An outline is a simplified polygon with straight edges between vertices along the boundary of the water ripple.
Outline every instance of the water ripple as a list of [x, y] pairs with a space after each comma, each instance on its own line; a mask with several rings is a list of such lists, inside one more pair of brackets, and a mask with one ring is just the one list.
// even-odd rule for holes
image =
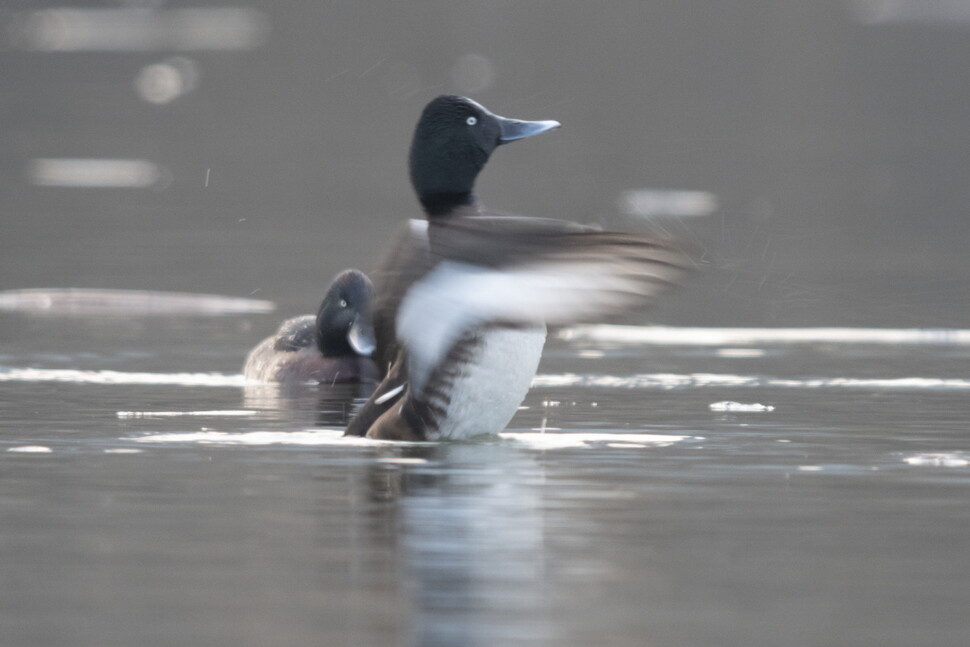
[[[154, 444], [183, 443], [213, 445], [255, 446], [278, 445], [323, 446], [338, 445], [374, 446], [379, 445], [428, 445], [428, 442], [414, 443], [409, 442], [376, 440], [365, 438], [343, 436], [343, 430], [321, 429], [302, 431], [274, 432], [270, 431], [234, 432], [205, 431], [181, 433], [161, 433], [130, 439], [136, 442]], [[690, 438], [682, 435], [601, 432], [585, 433], [577, 432], [557, 433], [502, 432], [496, 435], [499, 439], [524, 445], [531, 449], [543, 450], [577, 448], [596, 446], [619, 448], [665, 447]]]
[[[701, 373], [658, 373], [627, 375], [561, 373], [536, 375], [532, 384], [533, 388], [587, 387], [595, 388], [654, 389], [662, 390], [696, 388], [753, 388], [823, 389], [918, 390], [970, 390], [970, 379], [926, 377], [855, 378], [851, 377], [819, 377], [787, 378], [757, 375]], [[240, 387], [255, 384], [240, 374], [210, 373], [158, 373], [105, 370], [49, 369], [6, 367], [0, 367], [0, 382], [63, 382], [81, 384], [205, 386], [214, 387]]]
[[814, 327], [802, 328], [734, 328], [610, 325], [585, 325], [565, 329], [559, 333], [560, 338], [571, 341], [588, 341], [651, 345], [719, 346], [764, 344], [813, 344], [824, 343], [853, 344], [896, 344], [949, 346], [970, 345], [970, 329]]
[[62, 382], [80, 384], [126, 385], [165, 385], [188, 386], [239, 387], [252, 383], [240, 374], [202, 373], [164, 373], [130, 372], [107, 370], [45, 369], [32, 368], [0, 368], [0, 382]]
[[647, 389], [663, 389], [723, 387], [742, 387], [810, 389], [833, 388], [888, 390], [961, 390], [970, 389], [970, 380], [954, 378], [914, 377], [879, 378], [823, 377], [795, 378], [784, 378], [755, 375], [695, 373], [685, 374], [655, 373], [626, 376], [562, 373], [538, 375], [533, 382], [533, 387], [581, 387]]

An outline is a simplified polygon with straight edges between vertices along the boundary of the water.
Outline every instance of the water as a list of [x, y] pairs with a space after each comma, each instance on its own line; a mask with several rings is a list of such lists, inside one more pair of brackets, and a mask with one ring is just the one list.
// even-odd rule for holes
[[[253, 325], [266, 315], [135, 320], [35, 317], [0, 315], [0, 329], [19, 343], [3, 346], [2, 517], [0, 623], [8, 645], [318, 644], [515, 645], [961, 645], [966, 639], [966, 489], [970, 482], [968, 382], [957, 379], [969, 351], [962, 343], [909, 345], [858, 342], [780, 343], [732, 347], [608, 342], [612, 328], [550, 341], [536, 386], [502, 438], [465, 443], [405, 444], [341, 439], [339, 428], [358, 392], [250, 386], [237, 373]], [[710, 408], [722, 400], [764, 405], [774, 410], [727, 412]], [[949, 378], [948, 382], [890, 381], [916, 377]], [[212, 370], [177, 373], [166, 368], [203, 366]], [[56, 346], [28, 342], [58, 338]]]
[[[718, 2], [506, 3], [281, 3], [247, 0], [213, 9], [156, 2], [97, 3], [102, 12], [43, 11], [23, 1], [0, 13], [4, 90], [0, 95], [0, 290], [58, 288], [178, 292], [163, 310], [99, 311], [100, 296], [45, 314], [0, 308], [0, 641], [3, 647], [205, 645], [794, 646], [964, 646], [970, 642], [967, 542], [970, 257], [967, 253], [967, 15], [953, 2], [850, 0], [826, 3]], [[660, 228], [694, 244], [705, 269], [650, 313], [635, 313], [624, 328], [576, 330], [549, 343], [534, 387], [506, 435], [493, 440], [439, 445], [388, 444], [339, 438], [358, 390], [268, 389], [246, 384], [238, 373], [246, 353], [284, 318], [315, 310], [331, 277], [345, 267], [369, 268], [401, 220], [418, 215], [405, 170], [408, 139], [421, 106], [439, 92], [466, 93], [507, 117], [560, 120], [563, 129], [498, 151], [476, 187], [485, 205], [497, 210], [633, 229]], [[275, 302], [273, 313], [195, 299], [189, 293]]]

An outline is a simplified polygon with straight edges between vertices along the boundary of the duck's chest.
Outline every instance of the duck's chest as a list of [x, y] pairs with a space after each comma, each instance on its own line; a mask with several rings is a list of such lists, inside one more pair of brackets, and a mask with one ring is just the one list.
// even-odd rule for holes
[[474, 341], [465, 348], [466, 357], [454, 364], [450, 375], [443, 377], [443, 389], [437, 394], [432, 395], [429, 402], [436, 411], [437, 429], [428, 429], [428, 440], [447, 439], [460, 439], [487, 433], [496, 433], [504, 429], [516, 412], [528, 391], [536, 372], [546, 336], [545, 326], [515, 328], [495, 326], [479, 331]]

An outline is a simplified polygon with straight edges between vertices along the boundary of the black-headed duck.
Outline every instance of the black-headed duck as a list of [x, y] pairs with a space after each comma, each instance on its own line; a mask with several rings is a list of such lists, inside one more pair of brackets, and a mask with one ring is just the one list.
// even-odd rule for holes
[[516, 413], [535, 375], [548, 326], [600, 321], [649, 304], [661, 292], [679, 280], [691, 264], [685, 255], [661, 241], [639, 235], [605, 232], [553, 219], [483, 216], [473, 190], [477, 176], [498, 146], [559, 128], [557, 121], [522, 121], [499, 117], [469, 98], [447, 95], [432, 100], [425, 108], [414, 132], [409, 161], [411, 182], [427, 219], [409, 221], [374, 275], [376, 287], [374, 319], [377, 345], [375, 359], [385, 377], [345, 432], [350, 435], [407, 440], [459, 439], [502, 430]]
[[371, 317], [374, 288], [368, 277], [358, 270], [349, 269], [341, 272], [332, 281], [316, 315], [305, 315], [289, 319], [283, 322], [276, 334], [263, 340], [249, 354], [245, 362], [243, 372], [246, 379], [276, 383], [317, 382], [324, 383], [375, 382], [379, 375], [371, 356], [375, 346]]

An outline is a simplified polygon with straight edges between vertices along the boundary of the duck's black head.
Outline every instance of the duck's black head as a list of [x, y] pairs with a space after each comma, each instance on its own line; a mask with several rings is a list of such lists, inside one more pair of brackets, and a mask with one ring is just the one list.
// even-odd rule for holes
[[424, 209], [429, 216], [443, 216], [460, 206], [474, 204], [474, 181], [497, 146], [531, 136], [559, 127], [559, 121], [524, 121], [499, 117], [469, 98], [451, 95], [442, 95], [431, 101], [424, 109], [416, 127], [411, 146], [409, 164], [412, 184]]
[[326, 357], [339, 357], [357, 355], [369, 356], [373, 351], [375, 345], [371, 314], [374, 289], [368, 277], [358, 270], [349, 269], [343, 271], [335, 277], [321, 305], [317, 315], [316, 337], [317, 345], [322, 355]]

